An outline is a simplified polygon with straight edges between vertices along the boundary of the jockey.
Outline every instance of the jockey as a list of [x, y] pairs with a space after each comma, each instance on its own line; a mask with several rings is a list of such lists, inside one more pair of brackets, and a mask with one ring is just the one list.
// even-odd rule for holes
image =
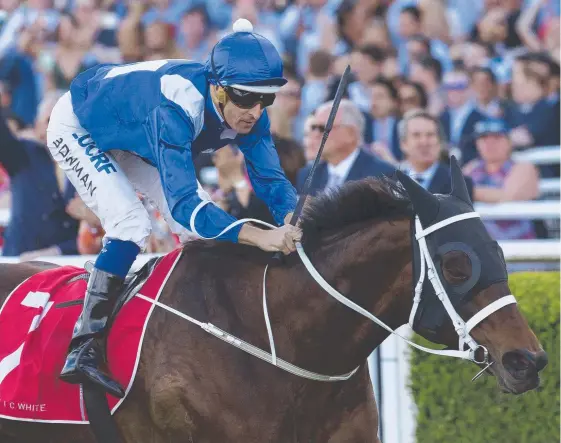
[[[89, 208], [98, 216], [105, 231], [104, 246], [97, 258], [89, 280], [82, 313], [75, 326], [67, 358], [60, 377], [68, 383], [93, 382], [120, 399], [126, 393], [106, 370], [104, 341], [107, 321], [126, 276], [138, 253], [144, 249], [151, 230], [150, 219], [136, 192], [157, 206], [172, 230], [182, 238], [195, 235], [207, 239], [215, 239], [257, 246], [266, 251], [293, 252], [301, 231], [287, 223], [297, 203], [297, 193], [283, 173], [271, 136], [267, 114], [264, 109], [273, 103], [276, 93], [285, 83], [282, 60], [271, 42], [252, 31], [250, 22], [241, 18], [234, 25], [234, 32], [217, 42], [205, 65], [185, 60], [161, 60], [122, 65], [98, 65], [77, 76], [66, 94], [58, 101], [52, 112], [47, 133], [49, 150]], [[236, 144], [245, 156], [248, 174], [257, 196], [266, 202], [280, 228], [265, 230], [241, 223], [215, 205], [197, 181], [193, 160], [201, 151], [212, 152], [227, 144]]]

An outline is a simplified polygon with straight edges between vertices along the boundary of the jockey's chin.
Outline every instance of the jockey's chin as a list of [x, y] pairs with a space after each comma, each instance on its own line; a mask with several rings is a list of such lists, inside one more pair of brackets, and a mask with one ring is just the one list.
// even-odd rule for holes
[[229, 126], [239, 134], [248, 134], [261, 116], [263, 110], [260, 104], [256, 104], [252, 109], [243, 109], [236, 106], [231, 102], [228, 102], [224, 108], [225, 119]]

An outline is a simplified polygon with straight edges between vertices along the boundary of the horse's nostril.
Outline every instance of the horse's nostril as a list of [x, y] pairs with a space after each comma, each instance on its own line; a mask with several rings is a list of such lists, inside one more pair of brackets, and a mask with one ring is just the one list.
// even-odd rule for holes
[[502, 360], [503, 365], [507, 371], [511, 373], [516, 378], [522, 378], [528, 375], [529, 371], [534, 372], [534, 370], [538, 372], [542, 370], [547, 365], [548, 361], [547, 355], [544, 351], [532, 352], [525, 350], [514, 350], [516, 351], [511, 351], [504, 354]]
[[536, 353], [534, 358], [536, 369], [538, 372], [544, 369], [545, 367], [548, 363], [548, 357], [546, 352], [544, 351], [540, 351]]
[[527, 354], [524, 352], [516, 350], [517, 351], [511, 351], [504, 354], [502, 360], [503, 365], [507, 371], [511, 372], [512, 375], [517, 376], [516, 372], [520, 371], [524, 371], [530, 367], [530, 362], [527, 357]]

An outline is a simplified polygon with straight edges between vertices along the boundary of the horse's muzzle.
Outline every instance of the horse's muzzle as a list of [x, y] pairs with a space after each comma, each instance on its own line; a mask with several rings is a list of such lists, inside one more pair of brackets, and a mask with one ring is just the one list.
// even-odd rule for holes
[[517, 394], [539, 387], [539, 372], [544, 369], [548, 362], [547, 354], [543, 350], [536, 352], [532, 352], [525, 349], [519, 349], [507, 352], [502, 356], [502, 364], [510, 379], [511, 380], [504, 380], [503, 388], [506, 388], [506, 391]]

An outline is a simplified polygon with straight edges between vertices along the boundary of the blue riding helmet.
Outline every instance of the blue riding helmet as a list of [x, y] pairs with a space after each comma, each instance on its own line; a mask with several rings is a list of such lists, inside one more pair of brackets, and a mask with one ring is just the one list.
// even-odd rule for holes
[[221, 86], [229, 86], [240, 90], [264, 94], [276, 93], [287, 81], [283, 76], [283, 62], [277, 50], [269, 40], [262, 36], [252, 32], [253, 28], [250, 22], [244, 19], [238, 19], [233, 27], [234, 32], [221, 39], [214, 47], [205, 65], [205, 70], [209, 75], [210, 83]]

